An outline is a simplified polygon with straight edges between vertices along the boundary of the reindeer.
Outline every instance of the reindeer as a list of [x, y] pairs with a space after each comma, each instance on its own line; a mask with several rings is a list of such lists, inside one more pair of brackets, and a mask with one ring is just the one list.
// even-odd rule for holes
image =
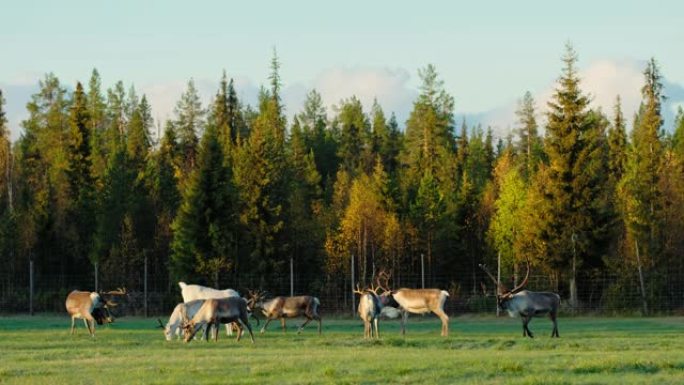
[[[378, 286], [384, 291], [380, 296], [381, 301], [383, 306], [399, 308], [401, 315], [401, 329], [402, 335], [405, 335], [405, 325], [407, 321], [409, 313], [418, 314], [423, 314], [431, 312], [440, 318], [442, 323], [441, 336], [448, 337], [448, 324], [449, 318], [444, 309], [444, 305], [449, 295], [447, 291], [436, 289], [414, 289], [402, 288], [393, 291], [389, 289], [388, 283], [390, 275], [383, 271], [379, 273], [377, 280]], [[384, 284], [379, 281], [384, 277]]]
[[110, 308], [118, 305], [113, 296], [126, 295], [125, 289], [119, 289], [116, 291], [111, 291], [103, 293], [80, 291], [74, 290], [67, 296], [65, 304], [66, 309], [72, 320], [71, 325], [70, 334], [74, 335], [75, 329], [75, 319], [79, 318], [84, 320], [85, 325], [88, 330], [91, 337], [95, 337], [95, 322], [99, 325], [106, 323], [113, 323], [115, 318], [111, 315]]
[[297, 333], [300, 334], [303, 329], [308, 323], [314, 319], [318, 321], [318, 333], [321, 334], [322, 322], [320, 315], [318, 313], [318, 309], [320, 302], [317, 297], [309, 296], [299, 296], [289, 297], [279, 296], [264, 302], [264, 297], [263, 293], [255, 292], [250, 291], [250, 296], [248, 303], [252, 309], [261, 309], [267, 320], [260, 332], [264, 333], [269, 323], [273, 320], [279, 318], [281, 321], [282, 332], [286, 332], [286, 327], [285, 318], [291, 318], [303, 316], [307, 319], [298, 329]]
[[228, 297], [228, 298], [197, 300], [202, 302], [200, 307], [191, 319], [184, 317], [183, 330], [184, 328], [184, 342], [189, 342], [202, 327], [206, 325], [205, 334], [205, 339], [208, 341], [210, 325], [215, 325], [214, 340], [218, 341], [218, 324], [237, 323], [238, 329], [236, 341], [240, 341], [243, 326], [248, 329], [252, 343], [254, 343], [254, 339], [252, 330], [248, 320], [247, 305], [247, 301], [240, 297]]
[[358, 313], [364, 324], [364, 338], [373, 338], [373, 327], [375, 331], [375, 338], [379, 338], [378, 319], [381, 313], [383, 307], [377, 292], [378, 288], [371, 285], [371, 287], [362, 291], [357, 283], [356, 288], [353, 292], [360, 295], [360, 298], [358, 308]]
[[204, 302], [204, 300], [195, 300], [185, 303], [180, 303], [176, 305], [166, 325], [164, 325], [160, 319], [157, 319], [160, 327], [164, 330], [164, 334], [167, 341], [171, 341], [174, 336], [179, 337], [183, 329], [183, 323], [189, 319], [193, 318]]
[[[235, 290], [231, 289], [218, 290], [213, 288], [194, 284], [187, 284], [181, 281], [182, 282], [178, 282], [181, 292], [184, 304], [195, 300], [204, 299], [215, 299], [231, 297], [240, 297], [239, 293]], [[232, 329], [233, 324], [226, 324], [226, 335], [232, 336]]]
[[550, 292], [535, 292], [526, 290], [522, 290], [528, 282], [530, 267], [529, 259], [527, 259], [527, 271], [524, 280], [512, 290], [507, 290], [505, 286], [495, 278], [483, 264], [479, 265], [492, 280], [497, 287], [497, 304], [499, 308], [508, 312], [510, 317], [520, 316], [522, 320], [523, 332], [523, 337], [528, 336], [533, 339], [533, 333], [529, 330], [528, 325], [532, 317], [547, 314], [553, 323], [553, 328], [551, 337], [559, 337], [557, 325], [557, 316], [560, 305], [560, 295]]

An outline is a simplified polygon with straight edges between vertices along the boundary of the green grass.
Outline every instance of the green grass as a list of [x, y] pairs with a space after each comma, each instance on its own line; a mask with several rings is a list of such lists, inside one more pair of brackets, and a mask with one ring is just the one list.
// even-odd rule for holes
[[362, 324], [356, 320], [324, 320], [323, 336], [316, 335], [315, 326], [310, 326], [298, 337], [293, 328], [300, 320], [287, 322], [291, 328], [284, 336], [276, 323], [271, 323], [266, 334], [255, 334], [255, 345], [245, 337], [238, 343], [221, 333], [218, 343], [197, 341], [186, 344], [178, 341], [166, 342], [154, 319], [122, 318], [110, 327], [98, 327], [96, 339], [89, 337], [81, 322], [74, 337], [67, 334], [70, 322], [66, 316], [0, 317], [0, 384], [271, 384], [329, 383], [340, 384], [454, 384], [625, 384], [629, 383], [680, 384], [684, 382], [684, 318], [561, 318], [559, 324], [561, 339], [550, 339], [551, 325], [548, 319], [534, 319], [530, 325], [537, 338], [533, 340], [523, 338], [519, 320], [487, 317], [452, 317], [449, 338], [439, 338], [439, 322], [431, 317], [410, 317], [406, 338], [401, 338], [397, 321], [382, 322], [380, 341], [364, 341]]

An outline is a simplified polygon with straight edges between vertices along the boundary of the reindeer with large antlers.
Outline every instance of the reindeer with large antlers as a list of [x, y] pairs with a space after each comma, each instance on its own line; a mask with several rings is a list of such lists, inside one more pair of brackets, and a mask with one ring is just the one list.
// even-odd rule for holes
[[405, 325], [407, 321], [409, 313], [418, 314], [423, 314], [431, 312], [438, 316], [442, 323], [441, 336], [448, 336], [448, 324], [449, 318], [444, 309], [445, 302], [449, 296], [448, 292], [440, 289], [414, 289], [402, 288], [393, 291], [389, 289], [388, 283], [390, 275], [383, 271], [378, 274], [377, 281], [378, 287], [384, 291], [380, 296], [381, 301], [383, 306], [389, 306], [399, 308], [401, 315], [401, 327], [402, 335], [405, 335]]
[[523, 328], [523, 336], [533, 337], [528, 325], [532, 317], [548, 314], [553, 324], [553, 329], [551, 337], [559, 337], [557, 325], [557, 316], [560, 305], [560, 295], [550, 292], [535, 292], [526, 290], [522, 290], [528, 282], [530, 270], [529, 258], [527, 261], [527, 271], [525, 277], [522, 282], [510, 291], [489, 272], [485, 265], [479, 265], [483, 270], [493, 281], [497, 288], [497, 304], [499, 308], [508, 312], [511, 317], [520, 316], [522, 320]]
[[375, 334], [375, 338], [379, 338], [378, 320], [383, 306], [377, 292], [378, 288], [371, 285], [369, 289], [361, 290], [357, 282], [355, 293], [360, 295], [359, 305], [357, 310], [360, 317], [364, 323], [364, 338], [373, 338], [373, 334]]

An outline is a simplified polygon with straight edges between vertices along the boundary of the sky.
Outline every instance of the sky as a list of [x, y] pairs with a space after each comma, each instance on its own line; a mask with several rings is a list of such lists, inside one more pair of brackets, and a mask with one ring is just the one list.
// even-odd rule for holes
[[622, 97], [624, 114], [631, 116], [638, 107], [645, 63], [653, 56], [660, 65], [668, 98], [664, 110], [666, 126], [671, 126], [676, 107], [684, 105], [684, 1], [658, 1], [460, 1], [378, 1], [347, 0], [342, 2], [304, 1], [189, 1], [117, 0], [14, 1], [0, 0], [0, 88], [3, 92], [13, 140], [21, 135], [20, 121], [26, 117], [25, 104], [37, 89], [38, 80], [51, 71], [70, 89], [79, 81], [87, 83], [93, 67], [100, 71], [105, 89], [120, 80], [148, 97], [156, 120], [162, 121], [173, 116], [173, 108], [190, 78], [194, 79], [206, 105], [215, 93], [223, 70], [236, 81], [238, 94], [248, 103], [254, 104], [259, 86], [268, 82], [270, 60], [275, 48], [282, 64], [283, 98], [289, 116], [300, 111], [307, 91], [316, 87], [330, 111], [341, 99], [357, 95], [368, 109], [376, 97], [387, 113], [395, 112], [400, 123], [406, 120], [418, 91], [418, 69], [434, 63], [447, 91], [455, 97], [457, 122], [464, 118], [471, 124], [491, 125], [501, 137], [514, 127], [516, 102], [527, 90], [534, 94], [542, 123], [543, 112], [562, 67], [561, 58], [566, 42], [571, 42], [578, 53], [582, 89], [592, 97], [594, 106], [610, 112], [617, 93]]

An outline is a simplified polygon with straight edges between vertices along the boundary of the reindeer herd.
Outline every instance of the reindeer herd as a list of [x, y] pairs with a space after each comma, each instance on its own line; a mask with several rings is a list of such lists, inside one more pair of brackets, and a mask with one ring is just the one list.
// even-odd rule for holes
[[[260, 291], [249, 291], [248, 296], [242, 297], [234, 289], [218, 290], [207, 287], [179, 282], [183, 302], [176, 305], [166, 325], [158, 318], [159, 326], [164, 329], [164, 336], [168, 342], [178, 337], [189, 343], [201, 330], [205, 340], [209, 341], [211, 336], [217, 342], [220, 324], [226, 325], [226, 334], [231, 335], [235, 330], [238, 342], [246, 329], [253, 344], [254, 337], [249, 318], [255, 319], [258, 327], [259, 320], [254, 313], [259, 312], [267, 319], [260, 333], [264, 333], [271, 320], [280, 319], [282, 331], [286, 332], [286, 318], [304, 317], [305, 321], [297, 328], [299, 334], [308, 323], [314, 320], [318, 322], [318, 335], [322, 330], [322, 320], [318, 310], [321, 304], [318, 298], [313, 296], [275, 297], [267, 300], [265, 293]], [[421, 289], [401, 288], [393, 291], [389, 285], [390, 275], [382, 271], [376, 276], [375, 284], [363, 289], [357, 284], [354, 293], [359, 295], [358, 314], [364, 324], [364, 339], [379, 338], [379, 320], [383, 315], [387, 318], [400, 318], [401, 332], [404, 336], [409, 313], [418, 314], [434, 313], [441, 321], [441, 336], [446, 337], [449, 333], [449, 318], [444, 308], [450, 293], [439, 289]], [[496, 299], [499, 308], [508, 312], [511, 317], [521, 316], [524, 337], [534, 338], [528, 327], [531, 317], [548, 315], [553, 323], [552, 337], [558, 337], [557, 316], [560, 305], [560, 297], [557, 293], [525, 291], [531, 269], [527, 260], [527, 273], [522, 282], [510, 291], [491, 274], [484, 265], [479, 265], [493, 281], [497, 289]], [[73, 335], [76, 317], [83, 320], [91, 336], [95, 336], [95, 325], [114, 322], [110, 309], [117, 306], [121, 299], [127, 295], [125, 288], [107, 292], [93, 292], [73, 291], [66, 298], [66, 309], [72, 319], [71, 330]]]

